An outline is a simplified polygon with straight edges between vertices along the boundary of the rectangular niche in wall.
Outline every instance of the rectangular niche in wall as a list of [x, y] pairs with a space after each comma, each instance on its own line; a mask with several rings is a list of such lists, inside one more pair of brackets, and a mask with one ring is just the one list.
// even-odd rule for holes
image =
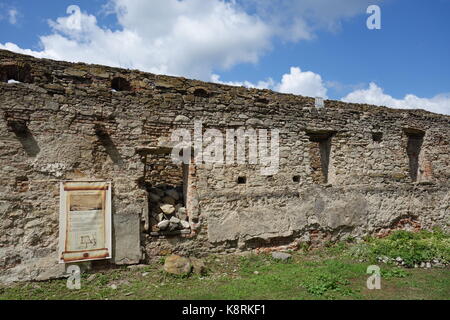
[[140, 153], [145, 151], [144, 184], [146, 190], [148, 194], [148, 226], [143, 228], [153, 236], [166, 235], [173, 235], [190, 234], [190, 229], [189, 218], [187, 210], [189, 188], [190, 170], [189, 164], [178, 164], [173, 162], [171, 155], [171, 149], [166, 147], [150, 147]]
[[310, 140], [310, 148], [309, 148], [312, 173], [313, 177], [313, 181], [317, 183], [328, 183], [328, 178], [330, 158], [331, 148], [331, 143], [332, 137], [335, 133], [334, 131], [322, 130], [307, 130], [307, 134]]
[[69, 263], [81, 261], [108, 259], [112, 257], [111, 199], [111, 182], [87, 181], [73, 181], [69, 182], [60, 182], [60, 189], [59, 248], [59, 263]]
[[374, 143], [378, 143], [382, 142], [383, 137], [383, 133], [381, 132], [372, 132], [372, 139]]
[[424, 131], [417, 129], [403, 129], [408, 139], [407, 144], [407, 153], [409, 161], [409, 172], [411, 180], [414, 182], [418, 181], [419, 178], [420, 158], [419, 158], [422, 146], [425, 133]]

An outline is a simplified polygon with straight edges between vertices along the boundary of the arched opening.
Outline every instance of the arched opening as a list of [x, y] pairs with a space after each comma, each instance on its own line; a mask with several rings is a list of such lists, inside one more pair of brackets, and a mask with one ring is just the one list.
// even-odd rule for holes
[[112, 79], [111, 84], [111, 89], [117, 91], [131, 91], [131, 86], [129, 81], [122, 77], [116, 77]]
[[32, 83], [31, 68], [29, 64], [8, 63], [0, 65], [0, 79], [2, 82], [17, 81], [15, 82]]
[[247, 180], [248, 179], [244, 176], [239, 176], [241, 177], [238, 177], [237, 183], [240, 184], [246, 184]]
[[266, 98], [262, 97], [257, 97], [256, 99], [255, 97], [255, 102], [264, 104], [268, 104], [269, 102], [270, 101]]
[[209, 97], [209, 93], [204, 89], [202, 88], [198, 88], [194, 90], [194, 96], [198, 97], [207, 98]]

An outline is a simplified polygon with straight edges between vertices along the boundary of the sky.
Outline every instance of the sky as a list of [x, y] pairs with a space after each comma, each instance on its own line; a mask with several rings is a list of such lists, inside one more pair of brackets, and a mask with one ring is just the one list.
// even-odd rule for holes
[[[0, 48], [44, 58], [77, 62], [95, 63], [234, 85], [271, 89], [279, 92], [407, 109], [424, 109], [435, 113], [450, 114], [450, 0], [195, 0], [10, 0], [0, 0]], [[380, 29], [368, 29], [367, 20], [373, 21], [373, 11], [367, 12], [370, 5], [377, 5], [380, 10]]]

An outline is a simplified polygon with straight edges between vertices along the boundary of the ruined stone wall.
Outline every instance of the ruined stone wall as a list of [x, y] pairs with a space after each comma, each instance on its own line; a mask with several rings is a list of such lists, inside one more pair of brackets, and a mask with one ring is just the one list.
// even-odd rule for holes
[[[431, 228], [435, 226], [448, 227], [450, 195], [450, 117], [419, 110], [399, 110], [327, 100], [323, 109], [314, 108], [314, 98], [275, 93], [271, 91], [241, 88], [101, 66], [41, 60], [0, 50], [0, 118], [0, 282], [49, 278], [61, 274], [61, 266], [57, 265], [59, 182], [63, 180], [110, 180], [113, 184], [113, 222], [114, 256], [112, 264], [133, 264], [172, 252], [195, 255], [211, 252], [230, 252], [268, 246], [289, 245], [293, 247], [301, 242], [316, 244], [347, 237], [361, 237], [369, 234], [382, 235], [396, 228]], [[262, 176], [258, 165], [192, 165], [185, 167], [173, 165], [163, 151], [144, 155], [138, 150], [164, 150], [173, 130], [179, 128], [193, 129], [195, 120], [202, 120], [204, 128], [215, 128], [224, 132], [228, 128], [280, 129], [280, 172], [271, 176]], [[171, 236], [155, 235], [154, 222], [149, 218], [153, 206], [149, 195], [156, 184], [184, 183], [185, 203], [192, 231]], [[417, 177], [410, 172], [414, 162], [417, 167]], [[12, 79], [21, 83], [6, 83]]]

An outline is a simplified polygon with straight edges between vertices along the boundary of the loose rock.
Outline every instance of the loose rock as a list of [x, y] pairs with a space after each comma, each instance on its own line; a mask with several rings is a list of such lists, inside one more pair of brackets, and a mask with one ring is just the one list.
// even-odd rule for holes
[[161, 230], [165, 230], [169, 227], [170, 223], [170, 221], [168, 220], [164, 220], [158, 223], [158, 228]]
[[184, 228], [182, 229], [189, 229], [190, 227], [190, 223], [187, 221], [183, 221], [183, 220], [180, 222], [182, 227]]
[[165, 214], [170, 215], [174, 213], [175, 211], [175, 207], [173, 205], [169, 204], [165, 204], [165, 205], [160, 206], [160, 208], [163, 212]]
[[180, 207], [177, 211], [177, 215], [180, 219], [181, 220], [187, 220], [186, 208], [184, 207]]
[[179, 224], [181, 222], [180, 219], [179, 219], [175, 217], [171, 217], [170, 220], [171, 223], [175, 224]]
[[281, 252], [273, 252], [272, 254], [272, 258], [278, 260], [285, 261], [289, 260], [292, 256], [290, 254]]
[[176, 255], [172, 255], [168, 257], [167, 257], [164, 264], [164, 270], [168, 273], [174, 274], [177, 275], [185, 275], [189, 274], [192, 270], [192, 265], [190, 259]]
[[200, 275], [204, 275], [207, 273], [207, 269], [205, 264], [203, 260], [195, 258], [190, 258], [192, 266], [193, 266], [193, 272]]

